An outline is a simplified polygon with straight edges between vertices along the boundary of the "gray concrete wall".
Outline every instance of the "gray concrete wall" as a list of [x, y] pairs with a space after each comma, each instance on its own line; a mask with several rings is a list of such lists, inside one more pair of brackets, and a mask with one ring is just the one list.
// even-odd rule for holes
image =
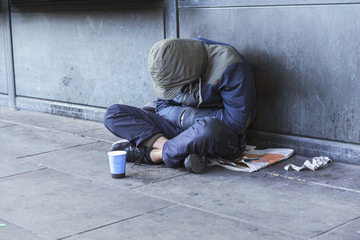
[[16, 12], [12, 14], [12, 22], [15, 72], [17, 96], [58, 101], [101, 107], [107, 107], [111, 104], [120, 102], [137, 106], [143, 105], [154, 98], [152, 88], [151, 80], [147, 71], [147, 61], [148, 53], [152, 45], [164, 36], [163, 25], [163, 9], [155, 10], [96, 11], [86, 12], [79, 11], [73, 12]]
[[360, 46], [359, 40], [360, 36], [360, 4], [348, 4], [280, 6], [251, 6], [245, 5], [236, 7], [228, 6], [214, 9], [212, 3], [200, 6], [192, 1], [184, 1], [180, 10], [180, 37], [203, 37], [231, 43], [248, 58], [254, 71], [257, 89], [257, 117], [252, 129], [256, 130], [353, 143], [360, 143]]

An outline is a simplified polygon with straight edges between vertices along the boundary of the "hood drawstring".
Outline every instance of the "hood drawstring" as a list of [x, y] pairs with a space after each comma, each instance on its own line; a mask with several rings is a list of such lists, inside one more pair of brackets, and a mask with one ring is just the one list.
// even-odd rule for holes
[[189, 89], [188, 94], [189, 96], [192, 92], [192, 83], [189, 84]]
[[202, 80], [200, 76], [199, 79], [199, 102], [197, 106], [198, 109], [200, 105], [203, 101], [201, 90], [202, 86]]

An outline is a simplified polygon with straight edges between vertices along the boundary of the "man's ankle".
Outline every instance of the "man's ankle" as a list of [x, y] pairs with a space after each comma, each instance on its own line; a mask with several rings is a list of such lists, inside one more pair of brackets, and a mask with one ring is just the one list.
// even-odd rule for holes
[[149, 156], [152, 162], [157, 163], [159, 163], [163, 161], [162, 158], [162, 149], [153, 149], [149, 152]]

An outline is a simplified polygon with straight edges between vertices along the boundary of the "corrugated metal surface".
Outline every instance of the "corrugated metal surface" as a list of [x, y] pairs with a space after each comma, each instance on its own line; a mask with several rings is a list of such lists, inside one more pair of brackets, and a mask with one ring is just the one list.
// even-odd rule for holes
[[141, 5], [138, 7], [144, 7], [144, 5], [142, 4], [153, 3], [151, 4], [162, 2], [164, 2], [160, 0], [10, 0], [11, 7], [12, 6], [27, 6], [34, 5], [32, 6], [39, 5], [80, 5], [95, 4], [99, 5], [114, 4], [136, 4]]
[[118, 9], [141, 8], [159, 8], [163, 7], [164, 1], [160, 0], [97, 0], [10, 0], [11, 6], [13, 11], [56, 11], [63, 10], [61, 11], [82, 10], [111, 10]]
[[289, 6], [312, 5], [321, 5], [344, 4], [355, 4], [360, 3], [360, 0], [300, 0], [302, 1], [296, 0], [238, 0], [224, 0], [220, 1], [214, 0], [203, 0], [199, 1], [195, 0], [179, 0], [179, 8], [208, 8], [231, 7], [248, 7], [271, 6]]
[[339, 141], [356, 143], [360, 143], [360, 94], [360, 44], [358, 40], [360, 36], [360, 4], [342, 5], [313, 5], [273, 7], [211, 8], [180, 8], [180, 37], [203, 37], [231, 43], [247, 56], [254, 71], [257, 88], [257, 119], [252, 129]]
[[147, 64], [148, 54], [152, 45], [164, 36], [163, 17], [163, 9], [139, 10], [127, 11], [92, 11], [91, 13], [82, 11], [70, 12], [20, 12], [12, 14], [14, 55], [17, 95], [26, 97], [73, 103], [92, 106], [105, 107], [118, 102], [139, 106], [143, 105], [154, 98], [151, 79], [147, 70]]

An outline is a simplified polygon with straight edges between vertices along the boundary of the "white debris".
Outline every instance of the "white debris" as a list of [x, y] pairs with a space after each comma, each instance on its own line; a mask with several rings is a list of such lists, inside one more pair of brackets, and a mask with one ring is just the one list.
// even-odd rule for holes
[[288, 172], [290, 167], [295, 170], [298, 171], [307, 168], [313, 171], [314, 171], [322, 167], [326, 167], [328, 163], [329, 162], [333, 162], [330, 158], [321, 156], [319, 157], [314, 157], [311, 162], [308, 160], [305, 161], [302, 166], [297, 166], [292, 164], [288, 164], [283, 168]]

